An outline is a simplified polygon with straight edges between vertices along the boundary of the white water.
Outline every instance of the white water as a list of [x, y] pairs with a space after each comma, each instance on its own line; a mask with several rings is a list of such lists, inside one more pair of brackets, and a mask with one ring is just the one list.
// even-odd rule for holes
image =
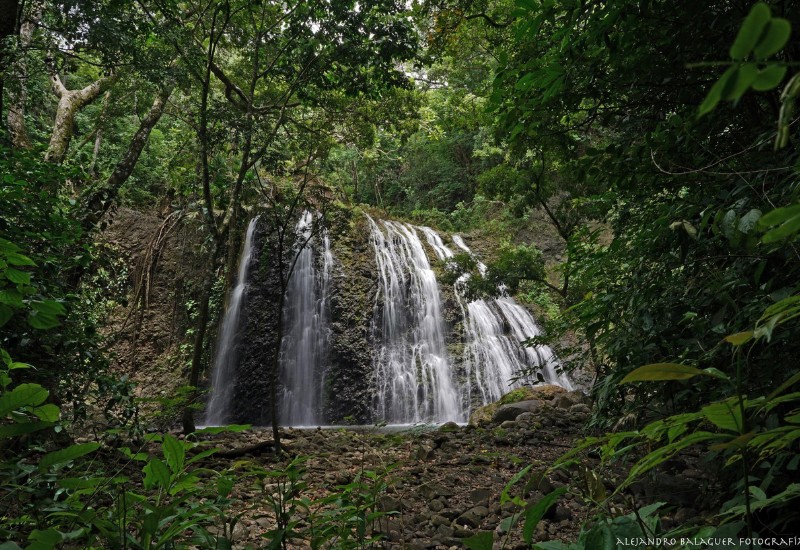
[[253, 239], [258, 217], [253, 217], [248, 226], [239, 263], [236, 284], [228, 298], [228, 305], [226, 309], [217, 339], [217, 349], [212, 371], [211, 388], [211, 396], [206, 410], [205, 423], [211, 425], [220, 425], [225, 424], [234, 389], [239, 352], [239, 329], [242, 307], [247, 287], [247, 277], [253, 253]]
[[[540, 330], [530, 312], [524, 307], [516, 303], [513, 298], [505, 295], [488, 301], [476, 300], [468, 304], [467, 331], [470, 337], [469, 348], [474, 364], [478, 366], [475, 372], [476, 386], [481, 390], [483, 404], [495, 401], [511, 389], [521, 385], [521, 380], [509, 385], [509, 380], [524, 367], [538, 367], [546, 383], [557, 384], [569, 390], [573, 389], [569, 379], [556, 371], [558, 362], [549, 346], [522, 346], [522, 342], [540, 334]], [[460, 235], [453, 235], [453, 243], [466, 252], [473, 254]], [[487, 271], [486, 265], [476, 259], [480, 274]], [[501, 294], [506, 293], [501, 286]]]
[[[372, 325], [376, 419], [395, 424], [414, 424], [424, 422], [466, 421], [472, 404], [493, 402], [525, 381], [510, 381], [524, 369], [538, 368], [545, 381], [573, 389], [569, 380], [555, 370], [559, 363], [548, 346], [524, 347], [521, 342], [540, 334], [532, 314], [506, 294], [501, 286], [499, 298], [466, 302], [464, 291], [469, 275], [464, 275], [455, 283], [455, 296], [464, 324], [465, 352], [458, 362], [448, 355], [446, 337], [448, 328], [443, 315], [440, 289], [420, 236], [440, 260], [455, 255], [434, 229], [390, 221], [376, 221], [367, 216], [378, 269]], [[330, 347], [330, 296], [333, 260], [327, 231], [312, 237], [299, 254], [287, 289], [284, 313], [285, 336], [279, 349], [282, 390], [279, 418], [284, 426], [315, 426], [325, 422], [322, 413], [323, 391]], [[204, 423], [217, 426], [227, 422], [236, 382], [240, 345], [240, 327], [253, 248], [256, 218], [248, 226], [239, 263], [236, 285], [230, 293], [220, 329], [211, 383], [212, 391]], [[311, 213], [304, 214], [295, 228], [301, 243], [310, 238], [316, 221]], [[463, 251], [473, 254], [461, 237], [456, 235], [452, 242]], [[477, 260], [478, 269], [485, 274], [486, 266]]]
[[439, 286], [415, 227], [392, 221], [376, 222], [367, 215], [371, 231], [371, 239], [375, 252], [379, 275], [373, 318], [373, 340], [377, 348], [375, 358], [376, 404], [378, 418], [391, 423], [437, 422], [462, 420], [466, 413], [460, 394], [456, 389], [445, 343], [445, 325], [441, 309]]
[[[329, 339], [329, 290], [333, 259], [327, 232], [321, 232], [318, 239], [313, 235], [315, 219], [309, 211], [300, 218], [296, 228], [299, 242], [305, 245], [299, 253], [286, 293], [284, 310], [285, 332], [281, 347], [280, 366], [283, 391], [279, 416], [282, 426], [314, 426], [323, 422], [321, 413], [324, 373], [328, 357]], [[322, 253], [321, 263], [315, 256]], [[318, 241], [322, 246], [314, 246]]]

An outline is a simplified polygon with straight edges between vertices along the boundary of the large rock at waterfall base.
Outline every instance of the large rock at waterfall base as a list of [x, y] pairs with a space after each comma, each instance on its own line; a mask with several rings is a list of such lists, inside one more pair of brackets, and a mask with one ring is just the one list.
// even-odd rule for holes
[[[501, 422], [505, 420], [514, 420], [518, 416], [526, 412], [537, 413], [542, 406], [549, 405], [555, 397], [566, 393], [565, 389], [556, 385], [544, 384], [546, 385], [529, 386], [518, 388], [501, 397], [497, 402], [478, 408], [471, 414], [469, 423], [473, 425], [484, 424], [491, 422]], [[529, 402], [524, 405], [520, 404], [524, 402]], [[498, 413], [501, 417], [495, 417]]]
[[543, 402], [534, 398], [533, 400], [527, 400], [500, 406], [494, 413], [492, 417], [492, 422], [497, 423], [516, 420], [517, 417], [526, 412], [536, 413], [542, 408]]

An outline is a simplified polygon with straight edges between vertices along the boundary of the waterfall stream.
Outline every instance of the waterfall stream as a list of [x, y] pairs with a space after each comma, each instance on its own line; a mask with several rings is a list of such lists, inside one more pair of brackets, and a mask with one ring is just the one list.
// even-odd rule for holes
[[[448, 244], [431, 228], [366, 216], [367, 234], [360, 237], [369, 249], [361, 263], [347, 267], [334, 259], [329, 234], [317, 226], [322, 221], [316, 214], [305, 212], [294, 227], [298, 242], [304, 246], [297, 250], [294, 267], [284, 298], [284, 334], [279, 351], [280, 387], [278, 414], [282, 426], [313, 426], [346, 418], [351, 408], [334, 405], [341, 397], [366, 408], [362, 418], [396, 424], [427, 422], [466, 421], [473, 407], [490, 403], [534, 378], [512, 380], [524, 371], [539, 372], [544, 381], [572, 389], [569, 378], [557, 372], [558, 361], [549, 346], [523, 346], [524, 341], [540, 334], [532, 313], [499, 288], [499, 297], [469, 300], [466, 291], [469, 275], [462, 275], [451, 289], [441, 289], [430, 259], [446, 260], [455, 256], [454, 249], [475, 256], [459, 234]], [[248, 348], [248, 376], [240, 379], [240, 348], [243, 344], [245, 309], [269, 307], [264, 293], [246, 299], [257, 217], [247, 227], [235, 286], [230, 293], [220, 328], [205, 422], [212, 425], [234, 421], [231, 403], [260, 407], [270, 398], [250, 388], [261, 386], [260, 348]], [[354, 276], [365, 283], [369, 303], [341, 301], [342, 285], [350, 285]], [[250, 317], [247, 322], [248, 342], [270, 328], [261, 326], [269, 317]], [[262, 285], [271, 279], [263, 274], [253, 278]], [[476, 259], [479, 271], [485, 274], [486, 266]], [[371, 308], [366, 311], [353, 311], [353, 306]], [[261, 274], [271, 267], [261, 266]], [[238, 390], [246, 401], [239, 401]], [[336, 340], [345, 333], [348, 339]]]
[[394, 221], [376, 222], [368, 216], [378, 269], [379, 282], [373, 321], [373, 337], [376, 347], [375, 363], [377, 416], [381, 419], [393, 423], [409, 423], [427, 421], [464, 420], [464, 412], [459, 394], [456, 390], [445, 343], [445, 330], [440, 299], [440, 290], [421, 241], [414, 227]]
[[[501, 286], [501, 297], [490, 300], [477, 300], [468, 304], [467, 330], [470, 336], [469, 346], [476, 369], [476, 386], [481, 390], [483, 404], [495, 401], [512, 388], [520, 385], [519, 381], [509, 386], [509, 380], [524, 367], [538, 367], [545, 381], [571, 390], [572, 386], [568, 378], [556, 372], [557, 360], [549, 346], [521, 346], [522, 342], [540, 334], [540, 330], [530, 312], [506, 294]], [[452, 237], [455, 245], [468, 254], [474, 255], [459, 234]], [[487, 269], [486, 265], [476, 259], [479, 272], [483, 275]]]
[[[284, 312], [285, 334], [280, 351], [280, 366], [283, 389], [280, 416], [281, 424], [291, 426], [313, 426], [322, 423], [320, 409], [322, 401], [323, 377], [327, 359], [329, 332], [329, 298], [330, 276], [333, 261], [328, 233], [322, 232], [314, 238], [314, 216], [309, 212], [304, 212], [295, 228], [299, 242], [305, 246], [299, 251], [286, 293]], [[317, 262], [316, 254], [321, 254], [321, 267]]]
[[247, 278], [253, 253], [253, 238], [258, 219], [257, 215], [250, 222], [247, 229], [238, 268], [236, 283], [228, 298], [228, 303], [217, 338], [217, 347], [212, 371], [211, 388], [211, 396], [206, 411], [205, 420], [207, 424], [218, 425], [226, 423], [228, 419], [227, 415], [233, 395], [234, 381], [236, 377], [236, 369], [238, 362], [239, 331], [243, 306], [247, 285]]

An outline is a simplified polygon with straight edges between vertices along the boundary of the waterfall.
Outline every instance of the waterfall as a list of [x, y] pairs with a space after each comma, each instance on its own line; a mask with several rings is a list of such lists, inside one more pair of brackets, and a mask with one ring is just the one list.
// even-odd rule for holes
[[323, 375], [327, 360], [329, 337], [329, 291], [333, 260], [327, 230], [313, 237], [315, 218], [310, 212], [304, 212], [296, 227], [298, 241], [303, 247], [297, 254], [296, 262], [286, 292], [284, 307], [284, 321], [285, 331], [280, 350], [280, 370], [283, 390], [279, 419], [284, 426], [310, 426], [322, 423], [321, 412], [323, 385]]
[[372, 331], [376, 347], [375, 358], [376, 405], [378, 418], [393, 423], [406, 423], [428, 421], [464, 420], [465, 412], [455, 385], [445, 342], [445, 325], [441, 309], [439, 287], [421, 241], [414, 227], [393, 221], [383, 221], [379, 224], [367, 215], [378, 269], [378, 289], [375, 300]]
[[217, 340], [217, 348], [212, 372], [211, 387], [211, 396], [206, 410], [205, 423], [215, 425], [220, 425], [226, 423], [233, 392], [239, 354], [238, 350], [240, 319], [247, 286], [247, 277], [253, 253], [253, 237], [258, 219], [258, 215], [250, 221], [247, 229], [238, 268], [236, 284], [228, 297], [228, 305], [224, 314]]
[[[480, 400], [483, 405], [493, 402], [512, 389], [519, 386], [521, 382], [509, 382], [527, 364], [519, 359], [525, 355], [517, 340], [513, 341], [506, 335], [504, 319], [493, 300], [471, 300], [466, 306], [466, 314], [462, 313], [466, 339], [466, 347], [463, 358], [467, 378], [465, 393], [471, 397], [473, 385], [480, 394]], [[430, 245], [440, 259], [446, 259], [454, 256], [453, 251], [444, 244], [440, 236], [430, 228], [424, 228]], [[456, 283], [455, 291], [460, 308], [464, 312], [463, 296], [468, 275], [463, 275]], [[456, 234], [453, 238], [455, 244], [467, 253], [472, 253], [460, 237]], [[482, 262], [477, 261], [479, 271], [484, 274], [487, 268]]]
[[[481, 393], [484, 404], [498, 399], [511, 388], [518, 386], [519, 382], [509, 386], [507, 381], [523, 367], [538, 367], [545, 381], [572, 390], [572, 386], [568, 378], [556, 372], [557, 360], [549, 346], [521, 346], [521, 342], [540, 334], [540, 330], [530, 312], [507, 295], [501, 286], [501, 297], [491, 300], [477, 300], [468, 304], [467, 331], [470, 337], [469, 348], [475, 365], [479, 367], [475, 372], [475, 382]], [[467, 253], [473, 254], [460, 235], [453, 235], [453, 243]], [[482, 262], [477, 261], [479, 272], [483, 274], [487, 268]], [[503, 327], [509, 327], [509, 332]]]
[[[367, 217], [363, 245], [356, 244], [335, 270], [329, 234], [319, 228], [320, 216], [305, 211], [294, 228], [298, 245], [294, 250], [294, 267], [285, 290], [283, 306], [284, 333], [278, 352], [280, 374], [278, 417], [281, 424], [291, 426], [314, 426], [347, 418], [351, 410], [361, 418], [400, 424], [424, 422], [466, 421], [472, 407], [497, 401], [504, 394], [527, 381], [510, 381], [524, 370], [537, 370], [546, 381], [571, 389], [570, 380], [557, 372], [557, 360], [548, 346], [522, 346], [522, 342], [540, 334], [532, 314], [499, 287], [500, 297], [468, 300], [466, 291], [469, 275], [461, 275], [452, 292], [445, 292], [453, 304], [445, 317], [444, 298], [429, 258], [448, 259], [458, 250], [473, 253], [458, 234], [447, 244], [434, 229]], [[247, 227], [236, 278], [219, 331], [205, 423], [218, 425], [246, 418], [267, 419], [249, 410], [263, 410], [269, 388], [261, 357], [274, 350], [256, 337], [276, 316], [270, 308], [279, 298], [271, 285], [247, 291], [251, 262], [255, 255], [254, 236], [257, 221], [255, 217]], [[264, 265], [252, 273], [252, 284], [274, 284], [274, 266]], [[246, 353], [241, 353], [244, 318], [255, 336]], [[464, 350], [457, 353], [447, 347], [460, 341]], [[485, 274], [487, 267], [476, 259], [479, 271]], [[374, 259], [375, 272], [365, 268]], [[362, 258], [355, 265], [350, 258]]]

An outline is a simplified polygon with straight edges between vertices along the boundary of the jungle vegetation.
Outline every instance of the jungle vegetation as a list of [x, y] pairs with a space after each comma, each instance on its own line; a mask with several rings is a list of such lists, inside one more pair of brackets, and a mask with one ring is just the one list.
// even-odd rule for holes
[[[106, 547], [161, 548], [192, 544], [223, 548], [225, 535], [201, 527], [222, 517], [237, 474], [230, 471], [201, 472], [195, 465], [209, 451], [168, 434], [146, 434], [130, 382], [109, 370], [102, 329], [110, 311], [126, 300], [125, 276], [112, 252], [98, 243], [110, 215], [120, 206], [193, 217], [201, 229], [208, 270], [195, 284], [180, 427], [187, 435], [197, 431], [193, 415], [199, 377], [209, 364], [209, 345], [221, 304], [213, 286], [219, 275], [232, 278], [247, 213], [259, 205], [279, 223], [307, 204], [365, 205], [446, 230], [485, 232], [504, 242], [486, 275], [473, 274], [474, 293], [490, 292], [500, 280], [553, 311], [545, 336], [554, 343], [567, 333], [576, 345], [558, 350], [572, 368], [591, 372], [594, 407], [586, 438], [553, 467], [567, 466], [584, 452], [598, 452], [605, 461], [630, 461], [630, 484], [689, 445], [702, 448], [730, 489], [704, 536], [786, 533], [797, 527], [800, 420], [800, 201], [796, 104], [800, 90], [800, 6], [794, 3], [537, 0], [311, 1], [176, 0], [100, 1], [3, 0], [0, 4], [0, 343], [0, 540], [0, 548]], [[588, 483], [598, 512], [571, 548], [610, 548], [625, 527], [650, 535], [650, 521], [622, 521], [603, 506], [610, 492]], [[536, 211], [545, 217], [563, 244], [562, 261], [547, 265], [536, 248], [508, 237]], [[113, 467], [124, 453], [141, 464], [141, 486], [132, 487]], [[143, 436], [162, 443], [162, 456], [140, 457], [123, 443]], [[75, 443], [72, 436], [100, 415], [108, 431], [94, 442]], [[534, 524], [553, 498], [529, 505], [523, 521]], [[291, 513], [272, 543], [285, 548]]]

